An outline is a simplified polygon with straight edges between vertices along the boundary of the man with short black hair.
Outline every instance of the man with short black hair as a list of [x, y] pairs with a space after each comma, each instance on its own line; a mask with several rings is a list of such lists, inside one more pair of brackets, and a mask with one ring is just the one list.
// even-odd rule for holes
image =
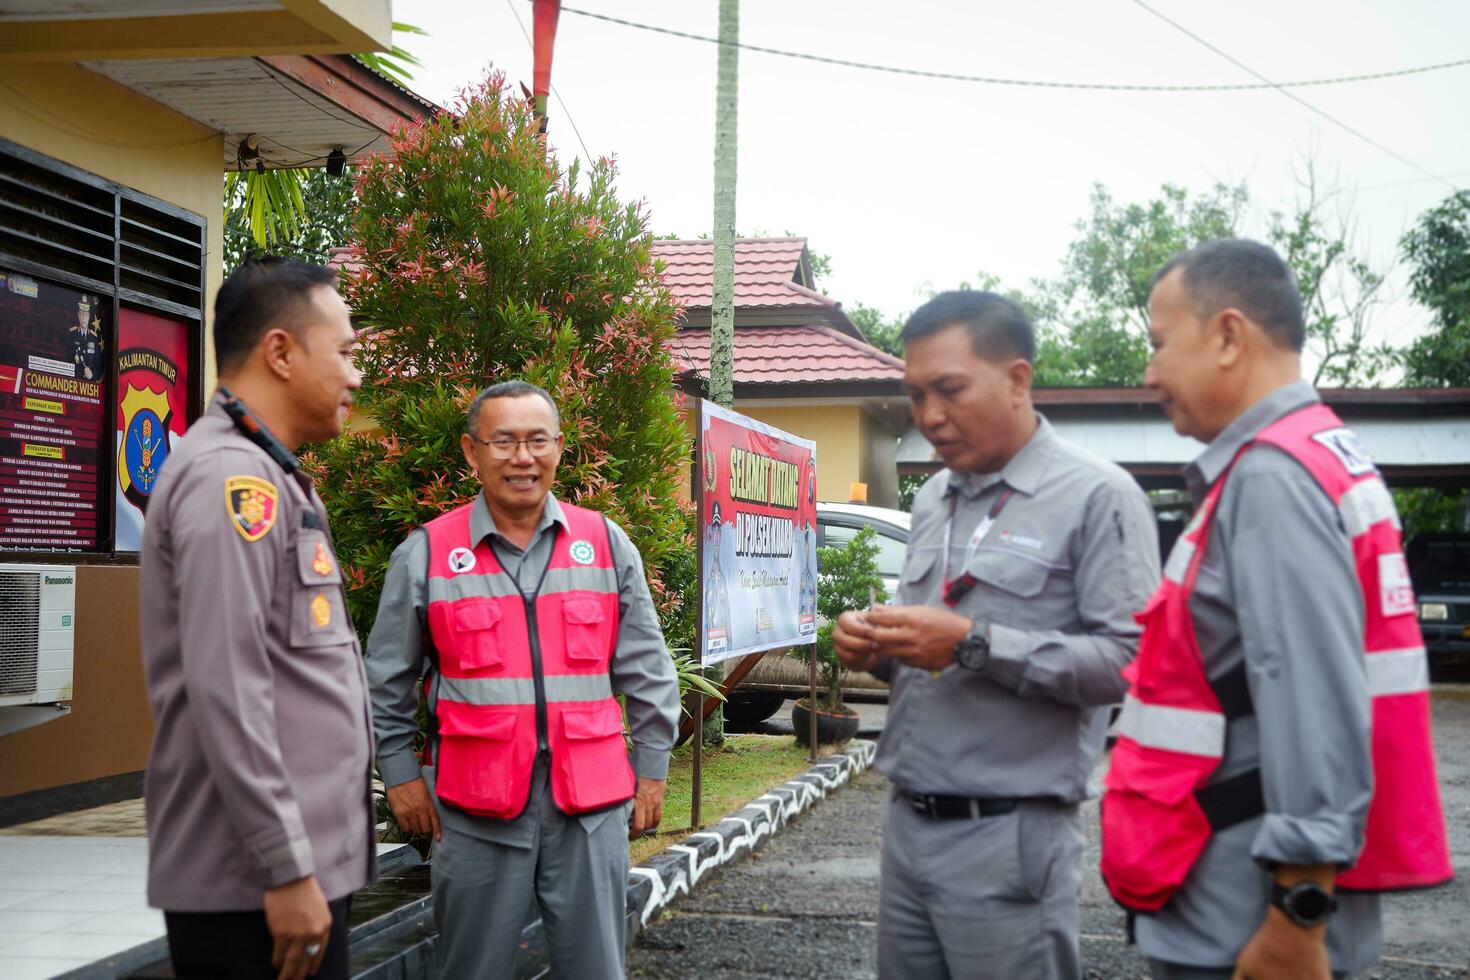
[[1133, 616], [1158, 580], [1157, 537], [1150, 508], [1140, 488], [1125, 471], [1061, 440], [1032, 404], [1030, 388], [1036, 339], [1029, 322], [1017, 305], [991, 292], [943, 293], [911, 315], [901, 335], [906, 347], [905, 381], [914, 420], [947, 467], [924, 484], [914, 501], [909, 546], [894, 606], [842, 613], [833, 632], [834, 647], [849, 669], [870, 670], [892, 683], [890, 708], [876, 763], [895, 785], [884, 823], [879, 924], [879, 976], [886, 978], [1080, 978], [1078, 897], [1083, 839], [1078, 807], [1106, 733], [1107, 706], [1121, 700], [1125, 685], [1119, 673], [1132, 659], [1138, 632]]
[[1136, 912], [1136, 940], [1158, 980], [1328, 976], [1364, 970], [1378, 958], [1381, 936], [1378, 891], [1436, 885], [1451, 876], [1430, 740], [1426, 660], [1392, 498], [1368, 456], [1300, 374], [1305, 331], [1300, 297], [1290, 269], [1269, 247], [1251, 241], [1222, 239], [1175, 256], [1155, 277], [1150, 303], [1151, 356], [1143, 381], [1157, 392], [1175, 430], [1208, 445], [1183, 474], [1198, 509], [1165, 564], [1164, 581], [1140, 616], [1144, 630], [1111, 761], [1102, 808], [1102, 872], [1115, 899]]
[[219, 288], [214, 328], [220, 388], [203, 414], [169, 453], [148, 508], [142, 547], [141, 623], [148, 693], [156, 724], [146, 778], [149, 843], [149, 904], [164, 910], [174, 974], [179, 977], [347, 977], [346, 915], [350, 895], [375, 877], [375, 840], [371, 798], [371, 733], [366, 681], [322, 502], [294, 457], [299, 446], [339, 435], [361, 376], [353, 365], [355, 335], [331, 269], [288, 261], [268, 260], [244, 264]]
[[[679, 710], [677, 677], [660, 629], [637, 550], [621, 528], [594, 511], [561, 502], [551, 493], [563, 446], [556, 405], [544, 388], [509, 380], [484, 389], [471, 403], [460, 448], [482, 484], [481, 495], [414, 531], [392, 554], [368, 648], [379, 764], [395, 818], [401, 829], [434, 837], [432, 889], [443, 977], [510, 978], [533, 899], [542, 914], [553, 973], [580, 978], [620, 978], [624, 975], [629, 838], [658, 826]], [[421, 688], [431, 725], [422, 761], [414, 750]], [[624, 695], [633, 753], [629, 760], [617, 692]]]

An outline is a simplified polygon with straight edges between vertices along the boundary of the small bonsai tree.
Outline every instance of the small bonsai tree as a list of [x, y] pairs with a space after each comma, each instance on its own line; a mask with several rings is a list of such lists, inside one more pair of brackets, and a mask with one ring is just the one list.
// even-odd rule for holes
[[867, 609], [872, 602], [884, 603], [888, 598], [883, 580], [878, 573], [876, 558], [879, 550], [874, 540], [876, 533], [872, 527], [864, 527], [845, 545], [818, 548], [818, 610], [823, 621], [818, 629], [815, 644], [794, 647], [793, 655], [803, 663], [809, 663], [814, 656], [826, 687], [825, 695], [819, 699], [818, 709], [833, 712], [844, 712], [842, 688], [847, 672], [835, 652], [831, 635], [838, 616], [845, 611]]

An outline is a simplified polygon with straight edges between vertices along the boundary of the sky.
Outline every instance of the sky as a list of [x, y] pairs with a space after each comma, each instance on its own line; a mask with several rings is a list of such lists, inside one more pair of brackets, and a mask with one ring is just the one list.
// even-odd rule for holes
[[[818, 284], [847, 307], [860, 303], [900, 317], [919, 303], [926, 287], [949, 288], [987, 271], [1009, 287], [1055, 275], [1096, 182], [1107, 186], [1118, 201], [1144, 201], [1168, 181], [1198, 192], [1220, 182], [1249, 184], [1255, 205], [1253, 230], [1259, 233], [1271, 209], [1291, 209], [1303, 160], [1310, 156], [1322, 182], [1333, 188], [1332, 215], [1355, 226], [1359, 250], [1382, 268], [1397, 262], [1399, 238], [1419, 214], [1470, 181], [1470, 65], [1395, 79], [1292, 90], [1301, 98], [1399, 156], [1369, 144], [1275, 91], [1127, 93], [1013, 87], [900, 76], [740, 51], [737, 224], [742, 233], [798, 234], [831, 259], [831, 274]], [[1235, 84], [1257, 80], [1131, 0], [1066, 0], [880, 3], [867, 0], [742, 0], [739, 33], [745, 43], [907, 68], [1028, 80], [1171, 85]], [[555, 53], [549, 132], [560, 158], [614, 156], [621, 196], [648, 202], [654, 232], [694, 237], [712, 230], [716, 46], [581, 17], [575, 8], [711, 37], [717, 33], [718, 0], [571, 0], [562, 11]], [[1237, 0], [1231, 4], [1146, 0], [1150, 7], [1275, 82], [1385, 72], [1470, 58], [1470, 4], [1432, 0]], [[425, 63], [412, 87], [441, 104], [492, 66], [530, 85], [530, 0], [394, 0], [394, 19], [422, 26], [431, 36], [399, 39]], [[1409, 302], [1401, 265], [1390, 279], [1391, 299], [1375, 320], [1380, 337], [1400, 343], [1422, 330], [1425, 313]]]

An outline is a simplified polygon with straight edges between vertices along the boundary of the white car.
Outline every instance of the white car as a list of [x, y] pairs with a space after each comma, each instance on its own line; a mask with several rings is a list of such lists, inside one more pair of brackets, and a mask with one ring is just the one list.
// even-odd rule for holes
[[[897, 588], [906, 552], [911, 520], [910, 513], [893, 509], [857, 504], [824, 503], [817, 504], [817, 546], [838, 546], [848, 543], [863, 527], [873, 527], [876, 533], [878, 570], [891, 599]], [[735, 722], [750, 724], [764, 720], [774, 714], [788, 697], [802, 697], [808, 693], [808, 667], [788, 654], [774, 651], [766, 654], [730, 695], [724, 709], [726, 717]], [[888, 686], [866, 672], [849, 673], [844, 689], [844, 700], [887, 702]]]

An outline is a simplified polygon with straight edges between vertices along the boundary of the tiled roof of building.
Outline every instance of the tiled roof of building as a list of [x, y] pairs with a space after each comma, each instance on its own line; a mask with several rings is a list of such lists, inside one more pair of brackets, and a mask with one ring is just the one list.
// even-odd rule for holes
[[[900, 382], [904, 366], [901, 360], [828, 326], [817, 324], [784, 326], [747, 326], [736, 330], [733, 374], [735, 384], [811, 384], [853, 382]], [[710, 331], [702, 329], [687, 329], [678, 332], [669, 345], [681, 371], [707, 378], [710, 352]]]
[[[737, 309], [798, 307], [839, 308], [837, 302], [801, 283], [809, 280], [809, 270], [803, 259], [807, 247], [803, 237], [737, 239], [735, 243], [735, 304]], [[665, 263], [664, 280], [685, 308], [708, 308], [712, 305], [713, 245], [712, 240], [655, 240], [652, 255]]]

